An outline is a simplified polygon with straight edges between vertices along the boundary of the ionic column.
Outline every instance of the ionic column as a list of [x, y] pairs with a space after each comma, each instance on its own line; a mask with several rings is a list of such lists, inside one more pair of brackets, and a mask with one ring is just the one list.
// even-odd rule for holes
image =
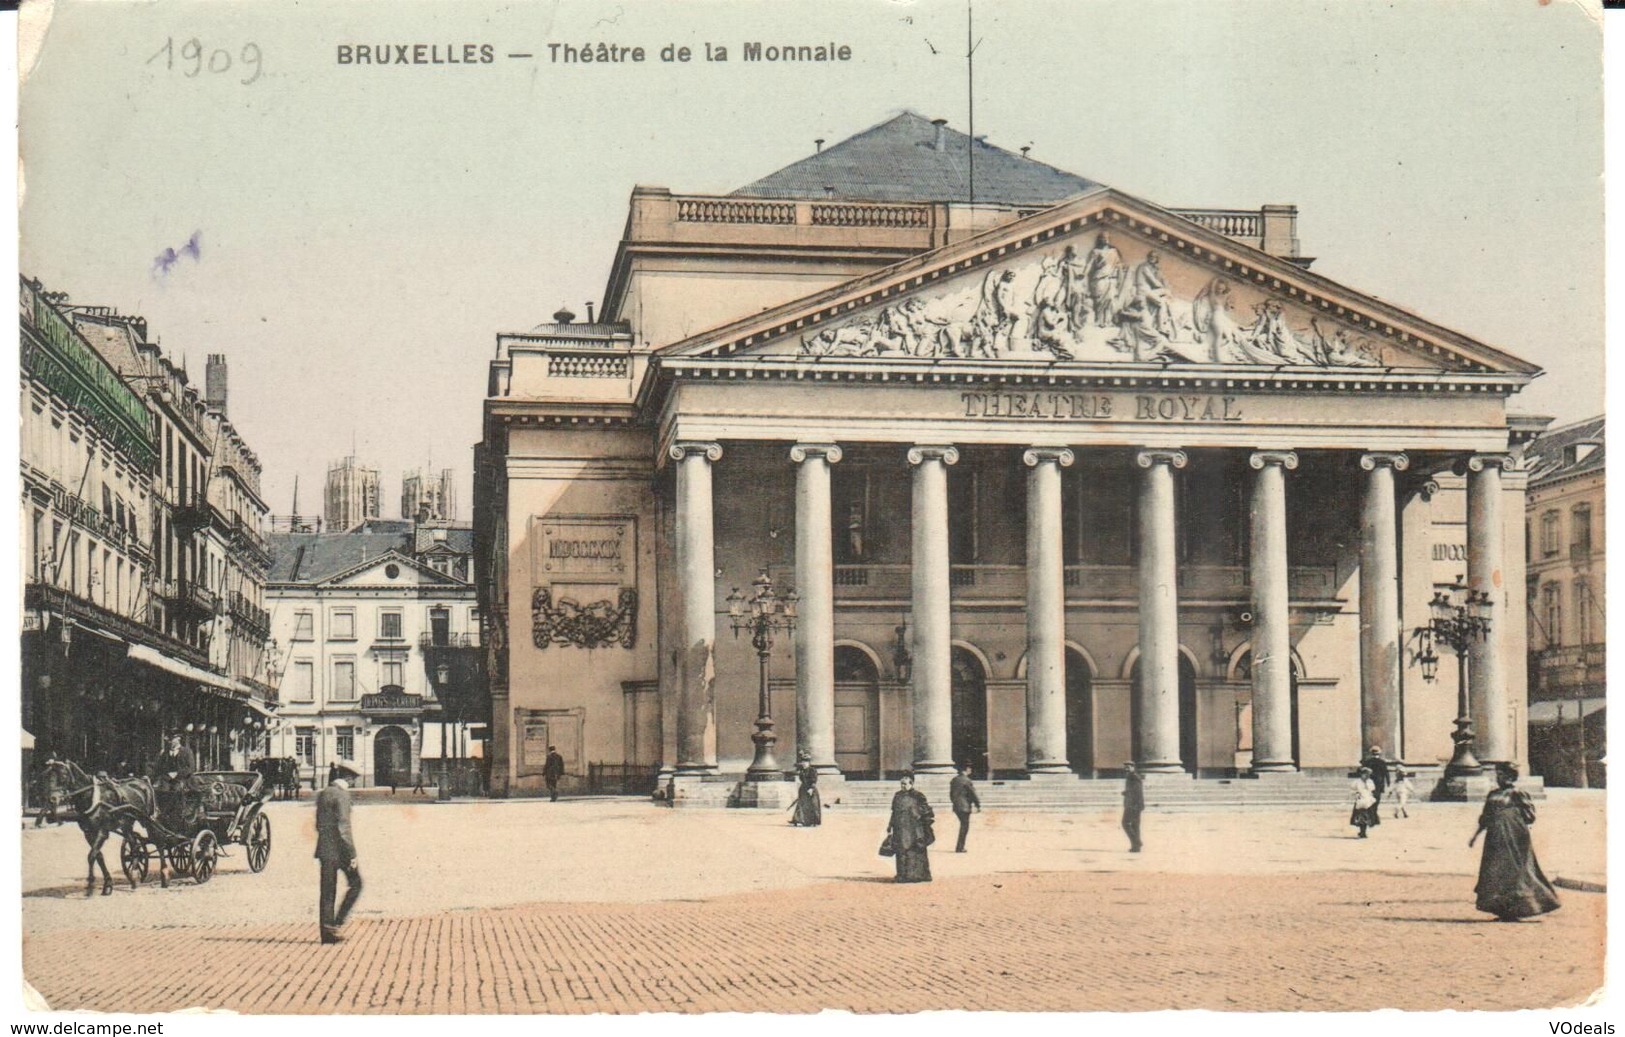
[[1379, 746], [1389, 755], [1399, 752], [1399, 703], [1402, 636], [1399, 599], [1395, 473], [1408, 469], [1409, 459], [1403, 452], [1376, 452], [1361, 454], [1360, 465], [1368, 473], [1362, 514], [1360, 560], [1361, 704], [1361, 755], [1368, 747]]
[[1143, 773], [1179, 773], [1184, 770], [1180, 755], [1176, 524], [1173, 470], [1187, 464], [1187, 456], [1182, 450], [1140, 450], [1135, 461], [1144, 470], [1139, 497], [1140, 556], [1139, 561], [1140, 601], [1139, 606], [1139, 681], [1134, 691], [1139, 703], [1140, 730], [1136, 732], [1137, 758]]
[[676, 463], [676, 568], [679, 584], [678, 654], [679, 704], [677, 719], [677, 770], [679, 774], [710, 772], [717, 768], [713, 651], [716, 631], [712, 464], [723, 456], [720, 444], [709, 442], [675, 442], [669, 449], [669, 455]]
[[1296, 769], [1292, 756], [1290, 608], [1285, 473], [1298, 467], [1298, 456], [1291, 451], [1261, 451], [1252, 453], [1248, 461], [1256, 473], [1253, 482], [1250, 553], [1252, 593], [1252, 671], [1253, 756], [1251, 768], [1255, 773], [1292, 771]]
[[952, 446], [915, 446], [907, 452], [909, 463], [914, 466], [912, 509], [912, 594], [913, 640], [912, 693], [914, 737], [914, 770], [919, 773], [950, 773], [954, 769], [952, 751], [950, 569], [947, 488], [947, 467], [958, 461], [958, 451]]
[[1066, 722], [1061, 469], [1074, 463], [1072, 450], [1035, 447], [1024, 452], [1023, 461], [1030, 469], [1027, 482], [1027, 769], [1029, 774], [1071, 774], [1066, 755]]
[[801, 598], [795, 645], [798, 749], [811, 753], [811, 762], [821, 773], [836, 774], [834, 723], [834, 650], [833, 561], [831, 516], [830, 465], [840, 461], [843, 451], [833, 444], [797, 444], [790, 449], [790, 459], [797, 464], [795, 556], [797, 590]]
[[1470, 457], [1467, 463], [1467, 579], [1469, 590], [1486, 594], [1490, 602], [1488, 630], [1484, 638], [1471, 643], [1468, 659], [1469, 704], [1474, 727], [1474, 751], [1479, 761], [1486, 765], [1513, 760], [1513, 740], [1508, 721], [1507, 685], [1503, 653], [1509, 618], [1509, 592], [1504, 570], [1504, 530], [1501, 510], [1503, 470], [1512, 462], [1509, 454], [1483, 454]]

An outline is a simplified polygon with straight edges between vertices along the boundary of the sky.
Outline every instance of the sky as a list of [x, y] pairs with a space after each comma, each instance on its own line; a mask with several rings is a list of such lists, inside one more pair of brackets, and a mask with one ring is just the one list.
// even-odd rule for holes
[[[403, 470], [456, 467], [461, 515], [470, 516], [471, 460], [495, 337], [600, 299], [634, 184], [723, 194], [908, 108], [968, 128], [964, 0], [691, 0], [682, 4], [604, 0], [553, 3], [89, 2], [57, 3], [41, 48], [23, 51], [21, 270], [74, 300], [140, 314], [200, 386], [206, 354], [228, 355], [231, 418], [263, 461], [263, 494], [276, 514], [289, 512], [297, 476], [303, 513], [316, 512], [327, 464], [352, 452], [382, 471], [384, 515], [395, 514]], [[1602, 31], [1587, 10], [1568, 2], [1443, 3], [1274, 0], [1106, 3], [985, 0], [976, 9], [975, 133], [1161, 206], [1253, 209], [1270, 202], [1299, 206], [1298, 238], [1317, 272], [1546, 367], [1547, 373], [1512, 402], [1515, 410], [1575, 421], [1603, 409]], [[365, 66], [339, 63], [340, 46], [491, 44], [491, 64]], [[851, 61], [818, 65], [744, 64], [740, 43], [849, 44]], [[549, 60], [549, 43], [642, 45], [644, 64], [561, 64]], [[661, 46], [728, 46], [730, 62], [661, 63]]]

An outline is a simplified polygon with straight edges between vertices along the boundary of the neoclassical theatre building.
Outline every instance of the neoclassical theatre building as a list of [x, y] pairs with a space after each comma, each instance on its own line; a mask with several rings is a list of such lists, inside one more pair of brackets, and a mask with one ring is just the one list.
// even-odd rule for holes
[[[1457, 710], [1457, 658], [1441, 645], [1436, 680], [1425, 680], [1414, 631], [1451, 584], [1488, 594], [1489, 634], [1468, 649], [1469, 701], [1480, 761], [1523, 760], [1526, 705], [1522, 445], [1543, 423], [1508, 415], [1509, 398], [1540, 372], [1505, 352], [1315, 274], [1299, 251], [1291, 205], [1248, 210], [1168, 210], [905, 113], [725, 196], [636, 187], [596, 322], [562, 312], [530, 332], [498, 335], [477, 459], [477, 555], [493, 690], [493, 791], [519, 794], [538, 788], [548, 745], [557, 745], [578, 784], [595, 764], [625, 765], [694, 802], [738, 801], [766, 682], [780, 769], [804, 749], [831, 781], [950, 771], [960, 761], [995, 779], [1067, 782], [1119, 774], [1126, 759], [1157, 775], [1204, 778], [1345, 771], [1370, 747], [1425, 768], [1449, 759]], [[748, 631], [736, 635], [727, 597], [751, 593], [764, 570], [777, 593], [798, 595], [794, 630], [775, 630], [763, 671]]]

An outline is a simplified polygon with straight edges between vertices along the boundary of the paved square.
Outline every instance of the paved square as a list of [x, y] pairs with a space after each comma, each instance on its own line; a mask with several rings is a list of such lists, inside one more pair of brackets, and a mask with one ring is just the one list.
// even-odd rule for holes
[[[823, 829], [793, 830], [774, 812], [663, 811], [635, 801], [415, 803], [383, 800], [357, 806], [354, 825], [367, 887], [345, 945], [317, 945], [311, 802], [272, 806], [275, 840], [270, 867], [254, 876], [238, 856], [201, 888], [187, 880], [83, 898], [83, 842], [74, 828], [24, 832], [25, 975], [52, 1007], [161, 1012], [201, 1005], [251, 1012], [544, 1012], [918, 1010], [947, 1008], [1021, 1010], [1323, 1010], [1547, 1007], [1581, 1002], [1601, 985], [1605, 896], [1563, 889], [1564, 909], [1533, 923], [1501, 925], [1472, 910], [1478, 851], [1466, 848], [1477, 808], [1428, 804], [1356, 841], [1341, 810], [1148, 814], [1146, 854], [1128, 855], [1112, 814], [980, 814], [964, 856], [940, 839], [930, 886], [894, 886], [888, 861], [875, 855], [885, 817], [829, 810]], [[1559, 792], [1542, 804], [1535, 845], [1549, 876], [1603, 882], [1603, 795]]]

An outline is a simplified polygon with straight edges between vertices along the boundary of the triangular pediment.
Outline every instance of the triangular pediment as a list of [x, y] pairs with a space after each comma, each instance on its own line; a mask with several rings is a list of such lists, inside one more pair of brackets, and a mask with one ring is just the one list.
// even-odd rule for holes
[[373, 588], [438, 586], [455, 587], [464, 584], [409, 557], [394, 550], [335, 574], [318, 584], [329, 587], [363, 587]]
[[1527, 379], [1540, 369], [1491, 347], [1224, 236], [1198, 223], [1111, 190], [1102, 190], [668, 347], [660, 353], [674, 357], [831, 358], [930, 363], [945, 359], [1095, 365], [1138, 363], [1502, 374]]

